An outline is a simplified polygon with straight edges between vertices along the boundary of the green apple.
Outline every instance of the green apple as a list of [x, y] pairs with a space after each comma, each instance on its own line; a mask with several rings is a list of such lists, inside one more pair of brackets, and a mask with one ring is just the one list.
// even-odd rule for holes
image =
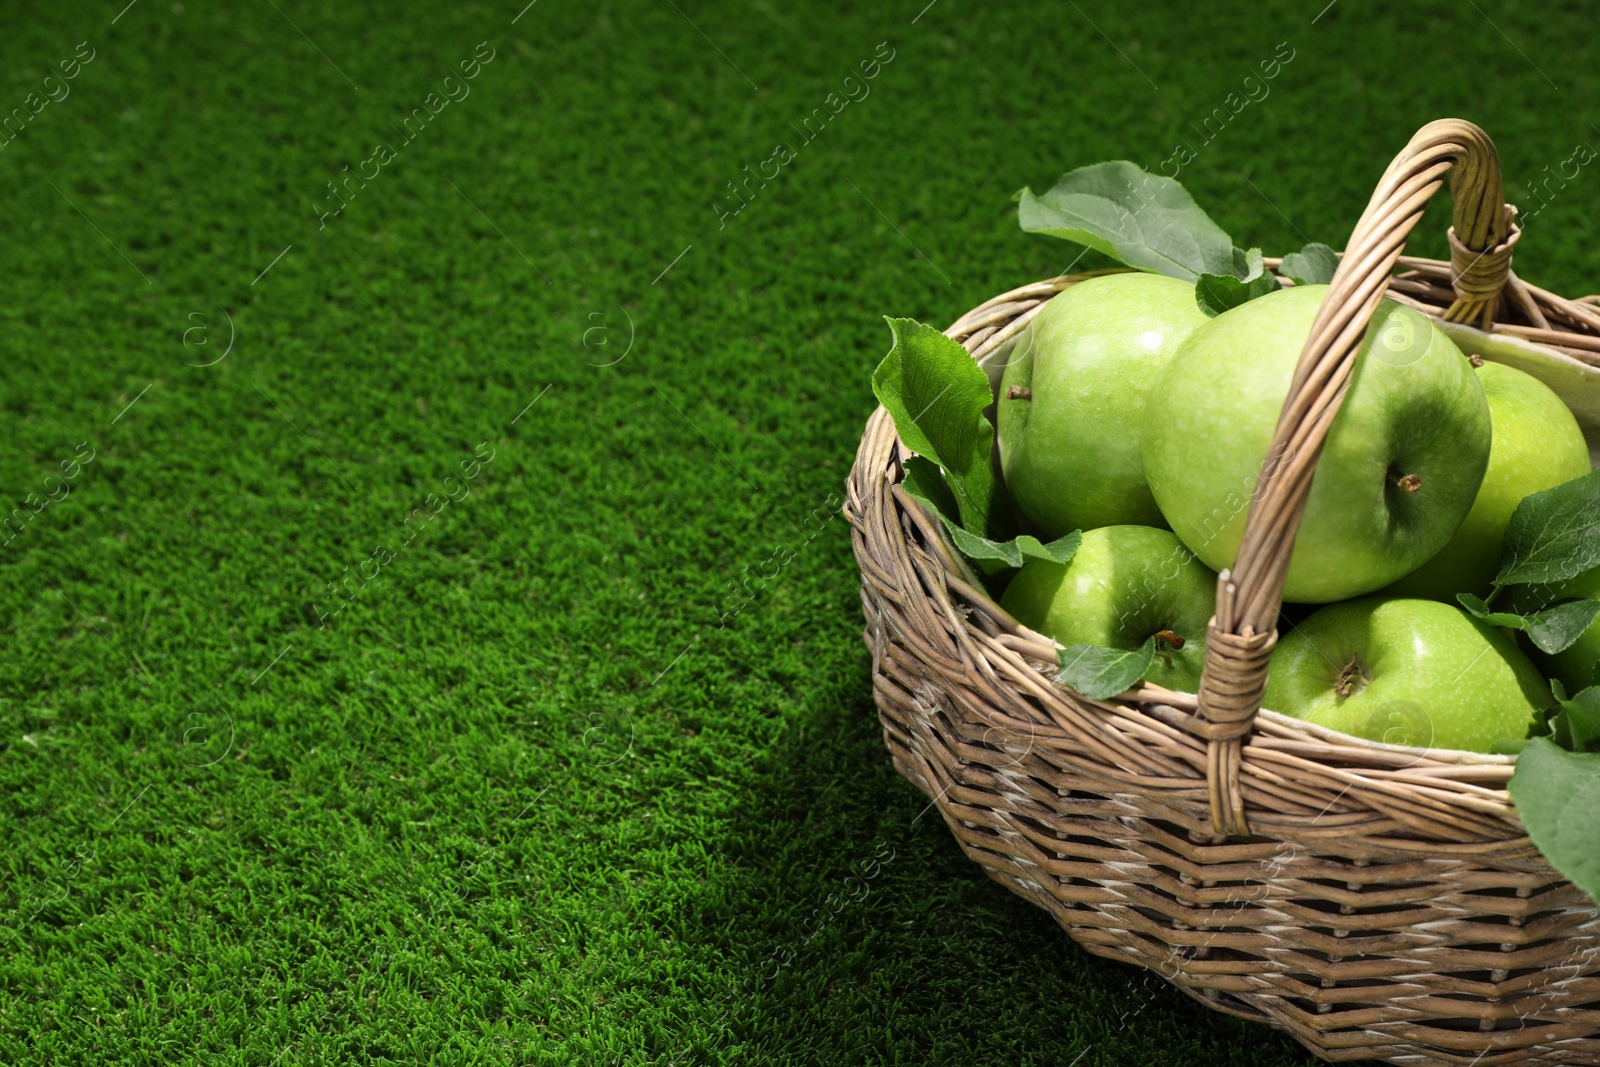
[[[1427, 317], [1385, 300], [1369, 325], [1343, 400], [1318, 461], [1287, 574], [1284, 600], [1325, 603], [1373, 592], [1417, 568], [1443, 547], [1468, 513], [1488, 463], [1491, 435], [1488, 403], [1467, 358]], [[1151, 491], [1173, 530], [1207, 565], [1219, 570], [1233, 565], [1249, 507], [1302, 348], [1327, 287], [1309, 284], [1271, 293], [1225, 312], [1191, 334], [1159, 377], [1147, 400], [1142, 454]]]
[[1519, 502], [1530, 494], [1547, 490], [1590, 472], [1587, 444], [1572, 412], [1550, 388], [1527, 373], [1501, 364], [1485, 362], [1476, 371], [1488, 403], [1492, 428], [1492, 442], [1487, 470], [1470, 511], [1450, 541], [1422, 567], [1384, 590], [1387, 595], [1426, 597], [1455, 603], [1455, 594], [1465, 592], [1486, 597], [1500, 565], [1502, 536]]
[[1195, 692], [1203, 665], [1206, 630], [1215, 602], [1216, 578], [1169, 530], [1122, 524], [1087, 531], [1076, 554], [1067, 565], [1031, 558], [1012, 579], [1000, 603], [1021, 622], [1067, 646], [1085, 643], [1107, 648], [1134, 650], [1155, 636], [1158, 654], [1147, 680], [1172, 690]]
[[1496, 740], [1524, 738], [1535, 711], [1551, 705], [1550, 689], [1535, 666], [1507, 635], [1452, 606], [1431, 600], [1370, 597], [1323, 608], [1281, 638], [1272, 655], [1265, 707], [1361, 738], [1416, 747], [1488, 752]]
[[[1552, 656], [1533, 648], [1531, 655], [1551, 675], [1560, 679], [1571, 695], [1596, 683], [1596, 665], [1600, 660], [1600, 619], [1597, 619], [1570, 647]], [[1519, 613], [1531, 613], [1563, 600], [1574, 598], [1600, 599], [1600, 568], [1594, 568], [1571, 579], [1551, 584], [1516, 587], [1512, 590], [1511, 607]]]
[[1146, 392], [1184, 337], [1207, 321], [1196, 302], [1193, 285], [1165, 276], [1136, 272], [1097, 277], [1076, 284], [1052, 298], [1018, 338], [1002, 377], [997, 405], [998, 436], [1003, 478], [1019, 510], [1049, 539], [1077, 530], [1117, 524], [1166, 525], [1148, 489], [1140, 459], [1140, 437]]

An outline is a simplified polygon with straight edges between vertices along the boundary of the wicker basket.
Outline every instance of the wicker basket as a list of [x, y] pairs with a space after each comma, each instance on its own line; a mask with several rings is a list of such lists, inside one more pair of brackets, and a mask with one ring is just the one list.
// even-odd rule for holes
[[[1514, 758], [1369, 743], [1259, 708], [1289, 554], [1321, 443], [1342, 399], [1364, 329], [1385, 294], [1441, 319], [1553, 345], [1580, 372], [1600, 362], [1600, 318], [1590, 298], [1572, 302], [1522, 283], [1509, 269], [1518, 232], [1491, 141], [1473, 124], [1448, 119], [1425, 126], [1389, 167], [1354, 232], [1312, 330], [1280, 418], [1273, 455], [1254, 497], [1235, 567], [1221, 574], [1199, 695], [1144, 685], [1112, 700], [1090, 701], [1055, 680], [1055, 644], [1020, 624], [978, 588], [933, 521], [899, 487], [907, 451], [882, 407], [870, 417], [850, 479], [848, 500], [881, 725], [896, 768], [935, 802], [964, 851], [1000, 883], [1045, 908], [1090, 952], [1155, 970], [1218, 1011], [1274, 1023], [1328, 1061], [1383, 1059], [1402, 1064], [1600, 1064], [1600, 915], [1593, 900], [1560, 877], [1531, 845], [1506, 792]], [[1027, 286], [987, 301], [947, 330], [983, 363], [1022, 328], [1050, 296], [1079, 280], [1070, 276]], [[1454, 198], [1451, 263], [1400, 257], [1404, 239], [1448, 173]]]

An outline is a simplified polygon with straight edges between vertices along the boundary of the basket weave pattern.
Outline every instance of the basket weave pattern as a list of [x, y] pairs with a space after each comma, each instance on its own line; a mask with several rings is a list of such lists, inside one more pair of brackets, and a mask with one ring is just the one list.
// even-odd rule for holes
[[[1444, 318], [1487, 325], [1509, 306], [1586, 355], [1600, 332], [1596, 309], [1524, 285], [1508, 269], [1517, 231], [1503, 200], [1493, 147], [1476, 127], [1451, 120], [1426, 126], [1390, 168], [1351, 239], [1286, 402], [1278, 437], [1293, 444], [1261, 480], [1236, 566], [1221, 576], [1200, 696], [1143, 685], [1115, 699], [1092, 702], [1056, 681], [1054, 643], [1021, 625], [983, 593], [929, 516], [899, 488], [907, 452], [883, 408], [869, 419], [850, 479], [848, 502], [879, 716], [895, 768], [934, 801], [964, 851], [998, 881], [1047, 910], [1089, 952], [1150, 968], [1217, 1010], [1277, 1024], [1328, 1061], [1383, 1059], [1400, 1064], [1600, 1064], [1600, 916], [1592, 900], [1560, 877], [1530, 843], [1505, 790], [1515, 762], [1509, 757], [1399, 747], [1359, 740], [1258, 708], [1289, 552], [1322, 437], [1337, 410], [1362, 332], [1385, 294]], [[1004, 293], [964, 316], [947, 332], [981, 360], [1022, 329], [1048, 298], [1081, 279], [1059, 278]], [[1399, 257], [1405, 236], [1447, 174], [1454, 184], [1456, 265]], [[1408, 272], [1389, 285], [1396, 262]]]

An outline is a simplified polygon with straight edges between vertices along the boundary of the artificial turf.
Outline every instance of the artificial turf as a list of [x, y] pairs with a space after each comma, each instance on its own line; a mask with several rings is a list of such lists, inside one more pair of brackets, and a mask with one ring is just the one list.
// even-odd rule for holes
[[[887, 340], [885, 312], [943, 325], [990, 294], [1067, 268], [1077, 249], [1017, 231], [1010, 194], [1088, 162], [1127, 157], [1155, 169], [1187, 142], [1186, 186], [1237, 239], [1280, 254], [1312, 239], [1341, 244], [1387, 160], [1423, 121], [1451, 114], [1476, 120], [1498, 140], [1513, 201], [1540, 206], [1517, 252], [1520, 274], [1572, 296], [1596, 289], [1595, 173], [1548, 180], [1595, 131], [1598, 42], [1583, 4], [1543, 5], [1536, 20], [1493, 2], [976, 5], [961, 0], [837, 6], [689, 0], [371, 5], [98, 0], [7, 11], [0, 47], [0, 112], [24, 108], [0, 154], [0, 487], [15, 524], [0, 535], [0, 908], [0, 1061], [9, 1064], [1224, 1064], [1269, 1067], [1310, 1062], [1286, 1037], [1215, 1013], [1075, 947], [1049, 918], [985, 878], [888, 762], [875, 719], [847, 524], [836, 510]], [[1294, 56], [1225, 123], [1204, 124], [1285, 41]], [[1414, 248], [1443, 255], [1445, 212], [1432, 211]], [[70, 81], [44, 81], [64, 61], [93, 53]]]

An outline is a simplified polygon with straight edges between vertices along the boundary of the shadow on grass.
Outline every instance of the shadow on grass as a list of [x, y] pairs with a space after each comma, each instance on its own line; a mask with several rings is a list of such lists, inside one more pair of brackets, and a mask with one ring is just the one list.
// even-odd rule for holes
[[707, 1037], [662, 1057], [664, 1063], [1017, 1065], [1234, 1064], [1268, 1067], [1316, 1062], [1290, 1039], [1261, 1026], [1208, 1011], [1150, 974], [1091, 956], [1076, 946], [1048, 915], [991, 880], [962, 855], [937, 810], [891, 767], [871, 699], [864, 656], [858, 684], [832, 692], [826, 706], [808, 708], [780, 738], [720, 845], [720, 870], [707, 873], [706, 889], [692, 905], [677, 936], [718, 946], [726, 961], [723, 987], [699, 991], [707, 1016], [718, 1019]]

